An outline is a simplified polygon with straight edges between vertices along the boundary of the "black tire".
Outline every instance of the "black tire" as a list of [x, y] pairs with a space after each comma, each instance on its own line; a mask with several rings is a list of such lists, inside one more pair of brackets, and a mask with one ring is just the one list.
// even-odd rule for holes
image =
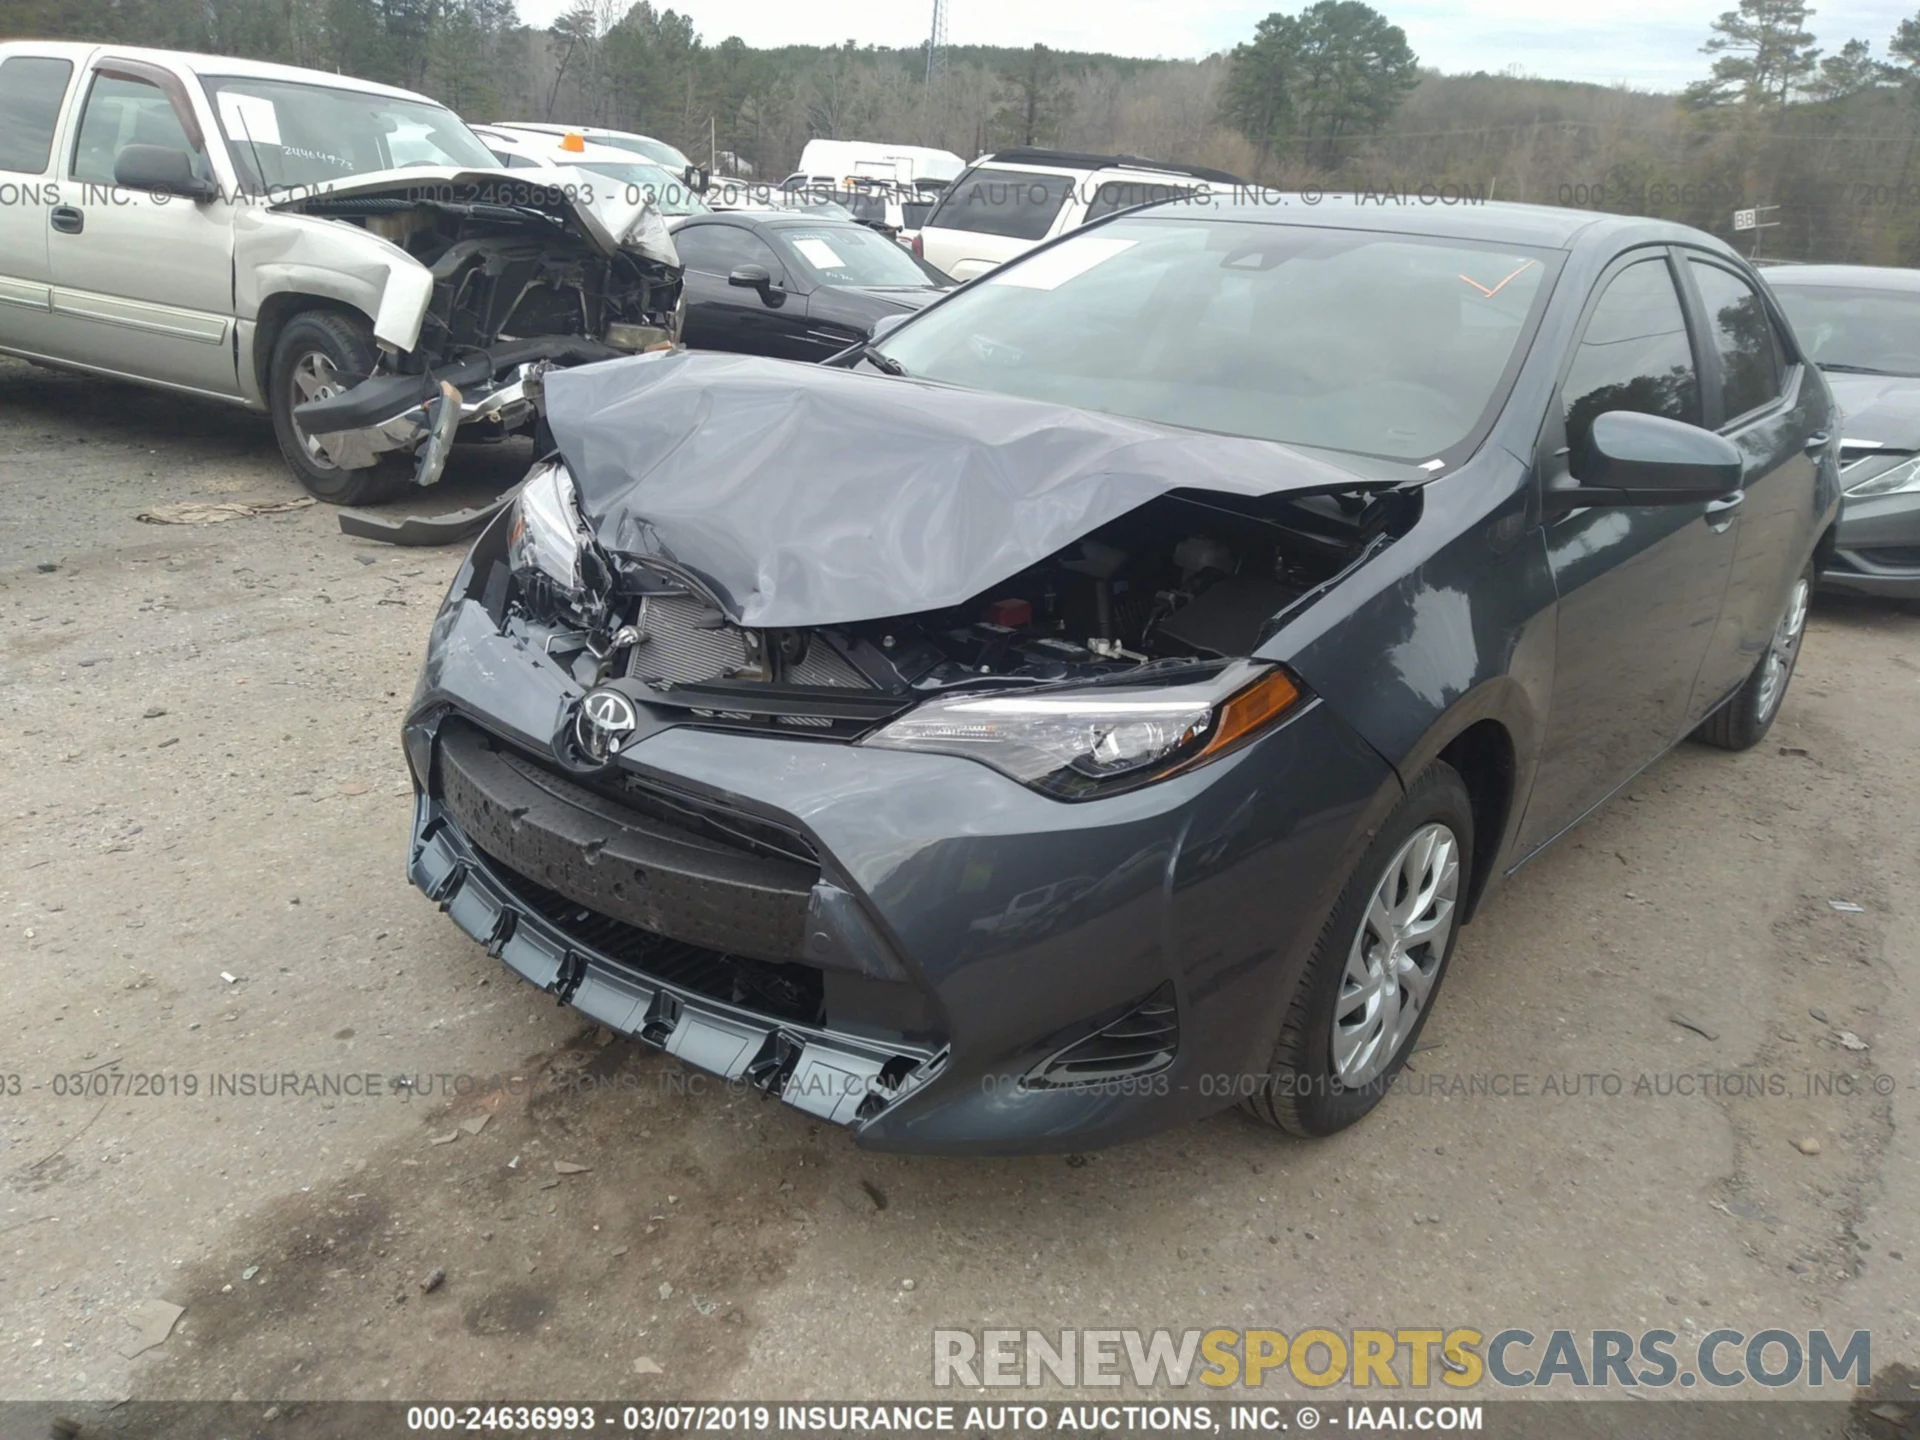
[[[1457, 771], [1437, 761], [1418, 778], [1378, 830], [1336, 901], [1282, 1020], [1265, 1075], [1243, 1105], [1253, 1116], [1293, 1136], [1327, 1137], [1361, 1119], [1380, 1102], [1412, 1051], [1436, 1000], [1458, 937], [1460, 912], [1471, 873], [1474, 837], [1470, 797]], [[1376, 1074], [1353, 1086], [1342, 1080], [1335, 1064], [1334, 1035], [1337, 1014], [1360, 1002], [1342, 993], [1350, 955], [1360, 947], [1371, 901], [1407, 844], [1432, 824], [1449, 829], [1456, 845], [1454, 893], [1446, 913], [1451, 922], [1436, 957], [1430, 944], [1412, 946], [1409, 953], [1427, 951], [1416, 963], [1431, 978], [1411, 1025]], [[1396, 980], [1396, 1016], [1410, 992]]]
[[[1734, 695], [1695, 729], [1691, 738], [1719, 748], [1738, 752], [1753, 747], [1767, 734], [1779, 713], [1797, 663], [1810, 598], [1816, 579], [1816, 566], [1810, 563], [1790, 590], [1787, 603], [1766, 652]], [[1776, 683], [1769, 685], [1770, 668], [1777, 664]]]
[[296, 398], [296, 370], [311, 357], [324, 360], [338, 389], [351, 388], [373, 372], [378, 353], [370, 326], [362, 319], [335, 311], [313, 310], [296, 315], [283, 328], [275, 344], [268, 371], [268, 399], [275, 433], [287, 463], [305, 489], [319, 500], [343, 506], [378, 502], [396, 496], [408, 482], [412, 462], [398, 453], [381, 456], [372, 467], [341, 469], [312, 451], [292, 416]]

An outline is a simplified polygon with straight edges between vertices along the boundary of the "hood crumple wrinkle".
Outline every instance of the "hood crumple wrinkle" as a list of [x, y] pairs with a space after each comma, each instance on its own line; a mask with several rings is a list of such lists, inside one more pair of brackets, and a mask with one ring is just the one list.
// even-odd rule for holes
[[1390, 485], [1268, 441], [1201, 433], [1013, 396], [827, 367], [738, 356], [676, 352], [628, 358], [556, 372], [546, 377], [547, 419], [576, 483], [581, 513], [610, 551], [669, 559], [706, 579], [734, 622], [755, 628], [843, 624], [939, 609], [966, 601], [1152, 499], [1183, 488], [1248, 496]]

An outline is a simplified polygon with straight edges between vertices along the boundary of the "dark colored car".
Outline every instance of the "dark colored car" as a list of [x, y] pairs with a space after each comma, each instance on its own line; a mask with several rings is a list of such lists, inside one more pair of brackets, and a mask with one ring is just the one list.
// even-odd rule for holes
[[868, 337], [878, 319], [919, 309], [953, 285], [952, 281], [870, 228], [854, 222], [817, 215], [736, 211], [688, 220], [675, 229], [672, 236], [685, 270], [686, 312], [682, 339], [690, 346], [805, 361], [823, 360]]
[[1125, 1139], [1238, 1101], [1283, 1130], [1318, 1136], [1353, 1122], [1379, 1101], [1419, 1036], [1463, 924], [1495, 885], [1686, 735], [1740, 750], [1767, 733], [1793, 672], [1811, 578], [1830, 550], [1840, 491], [1832, 399], [1752, 271], [1721, 242], [1667, 223], [1511, 206], [1397, 211], [1171, 205], [1117, 216], [1035, 249], [826, 367], [679, 353], [554, 374], [547, 394], [558, 450], [472, 550], [437, 620], [404, 740], [418, 792], [410, 876], [509, 967], [606, 1026], [855, 1130], [861, 1145], [918, 1152], [1070, 1149]]
[[1765, 274], [1810, 359], [1824, 371], [1841, 412], [1843, 509], [1835, 548], [1820, 578], [1827, 586], [1891, 597], [1920, 600], [1920, 271], [1860, 266], [1793, 266], [1769, 269]]

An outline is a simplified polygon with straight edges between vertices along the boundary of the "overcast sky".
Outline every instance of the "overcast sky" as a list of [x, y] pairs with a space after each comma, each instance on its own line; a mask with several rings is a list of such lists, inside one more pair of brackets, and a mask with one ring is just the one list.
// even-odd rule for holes
[[[1705, 73], [1708, 61], [1698, 53], [1712, 19], [1735, 0], [1399, 0], [1373, 0], [1407, 35], [1422, 63], [1449, 72], [1518, 68], [1542, 76], [1674, 90]], [[1245, 40], [1275, 4], [1232, 0], [1100, 0], [1096, 3], [1035, 3], [1031, 0], [950, 0], [949, 38], [952, 42], [1017, 46], [1040, 42], [1059, 48], [1193, 59]], [[817, 0], [809, 5], [763, 0], [654, 0], [657, 5], [686, 12], [709, 44], [736, 34], [751, 45], [856, 43], [905, 46], [925, 41], [932, 0]], [[1920, 6], [1920, 0], [1832, 0], [1817, 4], [1811, 27], [1825, 50], [1836, 50], [1848, 38], [1867, 38], [1879, 54], [1900, 19]], [[569, 0], [518, 0], [523, 20], [543, 26], [568, 5]], [[1302, 0], [1283, 7], [1297, 12]]]

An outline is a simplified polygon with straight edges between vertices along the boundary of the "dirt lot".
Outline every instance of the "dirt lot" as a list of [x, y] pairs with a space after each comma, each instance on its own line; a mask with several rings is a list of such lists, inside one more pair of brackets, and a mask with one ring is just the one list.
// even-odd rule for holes
[[[1920, 998], [1920, 612], [1823, 602], [1783, 717], [1764, 747], [1740, 757], [1686, 746], [1508, 887], [1467, 934], [1408, 1088], [1361, 1127], [1320, 1145], [1287, 1144], [1233, 1113], [1117, 1152], [1028, 1160], [946, 1162], [877, 1157], [782, 1105], [687, 1087], [673, 1061], [602, 1037], [489, 961], [403, 879], [408, 787], [396, 733], [425, 632], [458, 553], [394, 550], [342, 538], [325, 506], [198, 527], [138, 523], [153, 503], [294, 497], [264, 421], [0, 360], [0, 705], [4, 737], [0, 1064], [0, 1397], [110, 1401], [124, 1397], [884, 1397], [930, 1392], [934, 1326], [1617, 1326], [1623, 1329], [1871, 1328], [1876, 1370], [1920, 1356]], [[454, 509], [519, 477], [526, 449], [461, 450], [435, 503]], [[374, 1077], [372, 1097], [233, 1093], [285, 1074]], [[154, 1296], [187, 1308], [167, 1342], [130, 1361], [128, 1312]], [[1786, 1093], [1740, 1098], [1672, 1081], [1705, 1073], [1781, 1074]], [[1526, 1095], [1458, 1092], [1525, 1076]]]

